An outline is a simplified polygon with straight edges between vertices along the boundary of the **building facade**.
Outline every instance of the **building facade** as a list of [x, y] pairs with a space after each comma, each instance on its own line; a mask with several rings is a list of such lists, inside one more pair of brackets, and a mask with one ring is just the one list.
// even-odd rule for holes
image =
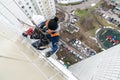
[[0, 13], [0, 17], [1, 17], [9, 23], [13, 25], [20, 26], [21, 26], [20, 21], [19, 23], [18, 19], [24, 21], [22, 22], [27, 22], [28, 24], [32, 24], [31, 21], [31, 20], [34, 14], [35, 15], [41, 15], [45, 17], [45, 19], [49, 19], [54, 16], [55, 16], [56, 13], [55, 4], [54, 0], [6, 0], [8, 1], [4, 0], [0, 0], [0, 11], [1, 9]]
[[15, 0], [15, 1], [18, 5], [24, 12], [27, 16], [31, 18], [32, 15], [35, 14], [41, 15], [45, 17], [46, 19], [50, 19], [53, 15], [54, 17], [56, 13], [55, 4], [54, 0]]

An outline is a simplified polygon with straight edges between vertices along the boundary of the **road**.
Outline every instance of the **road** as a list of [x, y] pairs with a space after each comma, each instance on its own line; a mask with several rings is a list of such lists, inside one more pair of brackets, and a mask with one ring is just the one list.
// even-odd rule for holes
[[[73, 10], [80, 9], [85, 9], [91, 7], [91, 4], [95, 3], [95, 4], [99, 2], [101, 0], [89, 0], [85, 2], [80, 3], [82, 4], [74, 5], [62, 6], [61, 6], [63, 10], [64, 10], [69, 13]], [[57, 4], [56, 4], [57, 6], [59, 5]]]

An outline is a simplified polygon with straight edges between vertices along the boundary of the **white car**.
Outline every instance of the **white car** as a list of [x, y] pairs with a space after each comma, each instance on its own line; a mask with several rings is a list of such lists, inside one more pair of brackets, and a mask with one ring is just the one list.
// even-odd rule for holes
[[77, 54], [75, 51], [71, 52], [75, 55]]
[[102, 17], [105, 17], [107, 15], [103, 14]]
[[109, 16], [106, 16], [103, 18], [108, 19]]
[[75, 11], [71, 11], [71, 15], [75, 15]]
[[78, 44], [81, 45], [81, 41], [80, 40]]
[[83, 57], [81, 56], [78, 57], [81, 59], [83, 59]]
[[78, 44], [79, 42], [80, 41], [76, 40], [75, 43]]
[[79, 48], [82, 46], [78, 45], [76, 46]]

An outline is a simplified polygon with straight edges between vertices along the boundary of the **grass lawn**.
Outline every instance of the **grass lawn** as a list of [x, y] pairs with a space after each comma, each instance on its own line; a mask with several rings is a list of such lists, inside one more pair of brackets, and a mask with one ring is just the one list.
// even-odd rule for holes
[[88, 33], [89, 33], [91, 37], [95, 37], [97, 35], [95, 34], [96, 32], [100, 27], [101, 26], [97, 23], [95, 22], [92, 24], [96, 27], [93, 29], [88, 31]]
[[85, 16], [86, 16], [87, 12], [85, 9], [83, 10], [77, 10], [75, 11], [75, 15], [80, 16], [78, 17]]

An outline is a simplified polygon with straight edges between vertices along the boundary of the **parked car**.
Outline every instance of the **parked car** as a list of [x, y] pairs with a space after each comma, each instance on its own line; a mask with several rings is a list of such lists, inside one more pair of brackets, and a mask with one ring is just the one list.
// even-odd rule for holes
[[69, 13], [71, 13], [71, 15], [75, 15], [75, 11], [73, 10]]
[[108, 21], [112, 22], [114, 19], [115, 18], [112, 18]]
[[78, 56], [80, 57], [78, 58], [82, 60], [84, 58], [82, 56]]
[[107, 20], [110, 21], [111, 21], [112, 18], [110, 17], [109, 16]]
[[120, 14], [119, 13], [118, 18], [120, 18]]
[[76, 41], [76, 39], [73, 39], [71, 42], [73, 45]]
[[79, 41], [78, 44], [81, 45], [81, 41]]
[[111, 22], [114, 23], [118, 20], [113, 19]]
[[120, 24], [118, 24], [118, 27], [120, 27]]
[[99, 13], [100, 16], [104, 15], [102, 14], [104, 13]]
[[75, 56], [82, 60], [84, 58], [79, 54], [78, 54]]
[[78, 48], [82, 47], [80, 46], [82, 45], [77, 45]]
[[107, 15], [103, 14], [102, 17], [105, 17]]
[[74, 50], [72, 53], [72, 54], [76, 55], [77, 54]]
[[78, 44], [79, 42], [80, 41], [76, 40], [75, 43]]
[[117, 21], [113, 24], [118, 25], [119, 23], [119, 21]]
[[110, 16], [106, 16], [104, 18], [106, 19]]
[[112, 9], [109, 9], [108, 12], [112, 15], [113, 14]]
[[76, 19], [72, 19], [71, 22], [71, 24], [76, 24], [74, 23], [78, 20]]
[[89, 57], [90, 56], [96, 55], [95, 54], [95, 52], [94, 51], [90, 51]]

